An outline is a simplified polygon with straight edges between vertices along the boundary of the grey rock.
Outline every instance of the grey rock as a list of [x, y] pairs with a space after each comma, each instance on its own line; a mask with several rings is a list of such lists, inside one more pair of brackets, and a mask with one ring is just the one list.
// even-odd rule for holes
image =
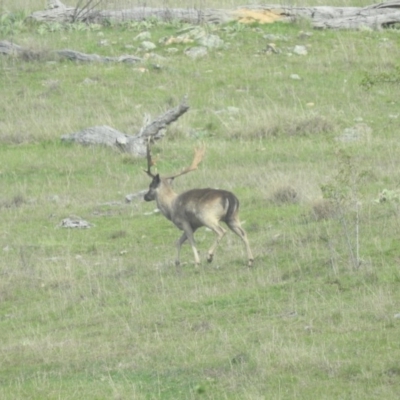
[[185, 49], [185, 54], [190, 57], [194, 59], [201, 58], [207, 55], [208, 53], [207, 48], [202, 46], [198, 46], [200, 47], [192, 47], [186, 50]]
[[130, 203], [134, 200], [143, 200], [144, 195], [146, 194], [148, 190], [141, 190], [141, 191], [131, 194], [126, 195], [125, 198], [126, 203]]
[[85, 228], [89, 228], [93, 225], [79, 217], [69, 217], [62, 220], [59, 226], [63, 228], [81, 228], [79, 229]]
[[143, 41], [141, 44], [141, 48], [147, 51], [153, 50], [157, 47], [156, 46], [153, 42], [147, 41]]
[[300, 45], [296, 45], [293, 50], [293, 53], [299, 55], [307, 55], [308, 53], [307, 48], [304, 46]]
[[142, 41], [151, 39], [151, 33], [147, 31], [145, 31], [140, 33], [133, 39], [136, 41]]
[[345, 128], [343, 132], [339, 137], [338, 135], [335, 139], [338, 141], [345, 142], [352, 142], [364, 140], [369, 140], [371, 136], [372, 132], [372, 128], [367, 125], [368, 124], [362, 123], [358, 123], [354, 126], [349, 128]]
[[215, 35], [206, 35], [208, 36], [201, 37], [198, 41], [198, 42], [200, 45], [210, 49], [213, 48], [219, 48], [223, 47], [224, 43], [224, 42], [219, 36]]

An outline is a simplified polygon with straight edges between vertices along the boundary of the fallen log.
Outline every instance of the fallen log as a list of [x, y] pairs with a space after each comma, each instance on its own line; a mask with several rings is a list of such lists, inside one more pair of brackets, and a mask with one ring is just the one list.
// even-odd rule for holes
[[[142, 58], [131, 55], [123, 55], [116, 57], [102, 56], [95, 54], [88, 54], [69, 49], [64, 49], [60, 50], [56, 50], [48, 54], [54, 54], [57, 58], [80, 62], [91, 62], [106, 63], [110, 62], [123, 63], [127, 63], [131, 64], [141, 62]], [[40, 53], [20, 46], [6, 40], [2, 40], [0, 43], [0, 54], [10, 56], [18, 56], [28, 60], [40, 58]]]
[[55, 7], [51, 0], [48, 5], [47, 9], [32, 13], [29, 18], [39, 22], [54, 22], [67, 23], [79, 21], [101, 23], [105, 21], [111, 21], [117, 23], [128, 21], [142, 21], [151, 18], [157, 18], [163, 21], [168, 21], [177, 20], [193, 24], [204, 23], [219, 23], [228, 22], [236, 17], [230, 15], [229, 10], [185, 8], [177, 8], [173, 9], [167, 8], [135, 7], [130, 9], [116, 10], [80, 10], [73, 7], [68, 7], [59, 1]]
[[10, 42], [6, 40], [2, 40], [4, 41], [0, 41], [0, 54], [12, 56], [15, 55], [21, 55], [24, 50], [22, 47], [16, 44]]
[[160, 140], [165, 134], [166, 127], [176, 120], [182, 115], [187, 112], [188, 108], [186, 96], [178, 106], [167, 111], [153, 120], [146, 122], [137, 135], [128, 135], [113, 128], [108, 126], [97, 126], [86, 128], [81, 131], [61, 136], [61, 141], [74, 142], [84, 145], [103, 145], [115, 148], [120, 151], [128, 153], [135, 156], [146, 157], [146, 147], [149, 140], [154, 141]]
[[365, 28], [376, 30], [378, 30], [389, 27], [395, 24], [400, 22], [400, 11], [389, 14], [371, 15], [364, 16], [360, 14], [359, 15], [344, 17], [346, 18], [337, 18], [330, 20], [321, 20], [313, 22], [313, 28], [318, 29], [340, 29], [357, 30]]
[[100, 56], [96, 54], [88, 54], [69, 49], [65, 49], [61, 50], [54, 51], [60, 58], [68, 59], [72, 61], [89, 62], [99, 62], [103, 63], [112, 62], [135, 63], [143, 61], [140, 57], [129, 55], [123, 55], [118, 57]]
[[102, 23], [106, 21], [120, 22], [127, 21], [141, 21], [152, 17], [165, 21], [178, 20], [192, 24], [207, 23], [217, 24], [235, 21], [246, 23], [252, 22], [267, 23], [278, 21], [291, 21], [301, 18], [310, 19], [313, 27], [317, 29], [327, 28], [332, 29], [359, 29], [367, 27], [373, 29], [381, 29], [391, 26], [400, 22], [400, 0], [384, 2], [365, 7], [332, 7], [328, 6], [300, 7], [280, 5], [242, 6], [234, 10], [222, 9], [165, 8], [138, 7], [122, 10], [108, 10], [80, 9], [65, 6], [60, 0], [49, 0], [48, 6], [46, 10], [35, 12], [29, 17], [37, 21], [56, 22], [66, 23], [78, 21]]
[[357, 10], [348, 10], [341, 15], [337, 15], [333, 18], [314, 18], [313, 23], [313, 27], [316, 29], [351, 29], [355, 30], [357, 29], [368, 28], [376, 30], [389, 27], [400, 22], [400, 2], [386, 2], [370, 6]]

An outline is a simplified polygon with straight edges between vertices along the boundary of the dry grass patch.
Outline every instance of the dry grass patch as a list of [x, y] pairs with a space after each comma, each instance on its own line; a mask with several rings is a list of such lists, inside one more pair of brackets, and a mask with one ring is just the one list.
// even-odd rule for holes
[[316, 114], [312, 114], [299, 119], [293, 119], [292, 121], [288, 121], [284, 126], [283, 132], [288, 136], [319, 135], [323, 134], [332, 133], [335, 129], [334, 124], [324, 117]]
[[283, 186], [281, 187], [276, 189], [273, 193], [271, 197], [272, 202], [276, 204], [294, 204], [298, 203], [299, 199], [299, 195], [295, 189], [293, 187], [289, 186]]
[[51, 61], [55, 59], [55, 57], [58, 61], [58, 56], [57, 56], [51, 51], [46, 49], [40, 50], [25, 49], [20, 53], [19, 57], [24, 61], [27, 62], [42, 62]]
[[334, 200], [328, 199], [318, 199], [312, 203], [311, 208], [311, 215], [316, 221], [330, 219], [334, 218], [338, 216], [338, 204]]
[[[335, 123], [326, 117], [315, 113], [307, 113], [300, 115], [284, 108], [279, 108], [265, 112], [260, 110], [258, 105], [254, 105], [253, 112], [248, 112], [244, 111], [245, 119], [237, 121], [230, 131], [230, 136], [235, 138], [262, 139], [277, 137], [308, 136], [314, 136], [331, 134], [338, 131], [337, 123]], [[254, 112], [255, 109], [260, 112]]]
[[21, 195], [16, 195], [11, 198], [12, 199], [6, 200], [0, 200], [0, 209], [3, 208], [18, 208], [27, 203], [26, 199]]

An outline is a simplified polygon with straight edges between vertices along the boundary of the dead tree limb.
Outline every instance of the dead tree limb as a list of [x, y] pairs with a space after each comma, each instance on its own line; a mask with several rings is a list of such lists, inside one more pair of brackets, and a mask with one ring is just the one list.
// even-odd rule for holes
[[87, 62], [98, 62], [103, 63], [112, 62], [135, 63], [142, 61], [143, 60], [139, 57], [131, 55], [123, 55], [118, 57], [100, 56], [96, 54], [90, 54], [82, 53], [74, 50], [66, 49], [61, 50], [54, 51], [60, 58], [65, 58], [72, 61]]
[[79, 21], [101, 23], [105, 21], [112, 21], [118, 23], [126, 21], [142, 21], [151, 17], [155, 17], [163, 21], [180, 20], [180, 21], [194, 24], [203, 23], [220, 23], [229, 21], [235, 19], [235, 16], [231, 15], [229, 10], [224, 10], [185, 8], [177, 8], [173, 9], [167, 8], [135, 7], [130, 9], [118, 10], [105, 10], [89, 9], [83, 10], [73, 7], [67, 7], [58, 0], [56, 4], [49, 3], [47, 8], [41, 11], [37, 11], [31, 14], [30, 18], [39, 22], [54, 22], [67, 23]]
[[[103, 56], [95, 54], [88, 54], [69, 49], [63, 49], [54, 51], [46, 55], [50, 58], [52, 53], [57, 58], [66, 59], [79, 62], [91, 62], [106, 63], [110, 62], [123, 63], [127, 63], [131, 64], [141, 62], [142, 58], [131, 55], [122, 55], [117, 57]], [[6, 40], [2, 40], [0, 43], [0, 54], [10, 56], [22, 57], [27, 60], [36, 59], [40, 59], [40, 52], [36, 53], [32, 50], [20, 46]]]
[[122, 10], [96, 10], [94, 4], [98, 5], [99, 1], [90, 0], [90, 6], [82, 10], [64, 5], [58, 0], [50, 0], [49, 7], [45, 10], [32, 13], [31, 18], [38, 21], [72, 22], [77, 20], [101, 23], [105, 21], [121, 22], [126, 21], [139, 21], [154, 17], [164, 21], [177, 20], [193, 24], [204, 23], [224, 23], [235, 20], [241, 22], [259, 22], [290, 21], [299, 18], [306, 18], [311, 20], [314, 28], [347, 29], [359, 29], [365, 27], [373, 29], [379, 29], [400, 23], [400, 0], [396, 0], [375, 4], [365, 7], [332, 7], [328, 6], [306, 7], [298, 7], [275, 4], [256, 6], [252, 5], [239, 7], [233, 10], [221, 9], [163, 8], [138, 7]]
[[146, 147], [149, 139], [155, 141], [159, 140], [164, 136], [166, 127], [175, 121], [189, 109], [186, 96], [180, 104], [176, 107], [167, 111], [142, 127], [137, 135], [133, 136], [126, 134], [108, 126], [96, 126], [87, 128], [75, 133], [64, 135], [61, 138], [62, 141], [76, 142], [85, 145], [103, 145], [115, 148], [121, 151], [137, 156], [142, 157], [146, 157]]
[[89, 16], [93, 15], [93, 13], [96, 13], [96, 7], [100, 5], [101, 4], [103, 0], [78, 0], [77, 6], [76, 6], [73, 17], [73, 21], [71, 22], [75, 22], [80, 20], [84, 20]]

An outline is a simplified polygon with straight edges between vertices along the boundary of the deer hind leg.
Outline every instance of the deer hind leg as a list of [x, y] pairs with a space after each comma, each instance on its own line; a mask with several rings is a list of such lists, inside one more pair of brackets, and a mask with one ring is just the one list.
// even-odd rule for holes
[[187, 239], [186, 233], [183, 233], [181, 237], [178, 240], [176, 244], [177, 248], [177, 256], [175, 261], [175, 265], [178, 267], [180, 264], [180, 253], [181, 247], [183, 244]]
[[177, 258], [174, 265], [179, 266], [180, 264], [180, 252], [182, 244], [187, 240], [188, 240], [192, 248], [195, 260], [195, 266], [198, 267], [200, 263], [200, 259], [198, 253], [195, 243], [194, 236], [194, 230], [189, 226], [185, 226], [184, 228], [184, 232], [177, 242]]
[[207, 225], [207, 227], [208, 227], [214, 231], [217, 236], [213, 244], [209, 250], [208, 251], [207, 256], [207, 260], [209, 263], [213, 261], [214, 254], [217, 247], [220, 241], [224, 236], [226, 234], [226, 230], [223, 228], [217, 223], [213, 225]]
[[237, 219], [234, 219], [227, 221], [227, 224], [230, 229], [241, 238], [245, 245], [247, 254], [248, 261], [248, 265], [250, 268], [253, 264], [254, 259], [249, 243], [246, 232], [244, 230], [241, 226], [240, 221]]

